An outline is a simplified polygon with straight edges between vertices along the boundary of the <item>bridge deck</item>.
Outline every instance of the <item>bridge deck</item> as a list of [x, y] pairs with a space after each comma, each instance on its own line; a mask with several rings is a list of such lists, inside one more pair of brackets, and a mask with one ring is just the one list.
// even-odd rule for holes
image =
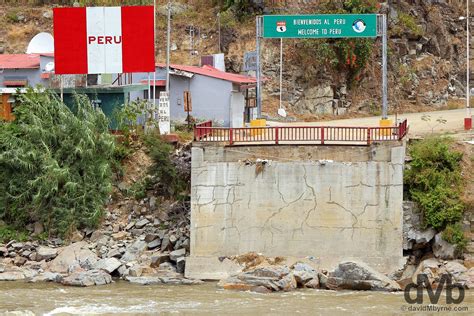
[[364, 127], [342, 126], [278, 126], [234, 128], [216, 127], [212, 127], [212, 121], [196, 124], [194, 128], [194, 141], [206, 143], [222, 143], [226, 145], [260, 145], [264, 144], [283, 145], [296, 144], [319, 145], [369, 145], [374, 142], [400, 141], [406, 136], [408, 128], [407, 119], [395, 126], [387, 127]]

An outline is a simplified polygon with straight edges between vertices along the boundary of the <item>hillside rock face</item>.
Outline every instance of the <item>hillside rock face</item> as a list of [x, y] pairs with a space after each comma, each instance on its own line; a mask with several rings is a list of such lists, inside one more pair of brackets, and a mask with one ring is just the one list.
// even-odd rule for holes
[[[398, 0], [380, 3], [378, 11], [388, 16], [389, 44], [389, 105], [392, 110], [396, 107], [400, 111], [431, 107], [436, 108], [446, 106], [449, 99], [465, 96], [466, 20], [458, 19], [465, 14], [464, 2], [451, 0], [428, 1], [422, 0]], [[380, 39], [375, 40], [367, 67], [352, 80], [343, 65], [334, 66], [332, 62], [320, 61], [321, 54], [312, 51], [309, 62], [302, 62], [298, 55], [304, 41], [284, 39], [283, 102], [289, 113], [301, 116], [341, 115], [350, 112], [379, 113], [381, 100], [381, 54]], [[190, 45], [187, 16], [188, 12], [196, 12], [197, 17], [188, 23], [215, 19], [216, 8], [199, 9], [198, 4], [175, 0], [173, 4], [172, 62], [198, 64], [201, 56], [216, 53], [218, 38], [215, 24], [200, 23], [199, 38], [195, 38], [196, 53], [190, 60], [189, 53]], [[0, 29], [0, 53], [23, 53], [30, 39], [39, 31], [52, 32], [51, 6], [12, 5], [0, 7], [0, 19], [5, 20], [5, 27]], [[221, 46], [226, 55], [226, 64], [229, 71], [238, 72], [242, 70], [244, 52], [255, 49], [255, 26], [250, 16], [248, 21], [240, 22], [236, 20], [223, 24], [221, 32]], [[262, 40], [263, 75], [268, 79], [264, 85], [264, 109], [270, 116], [275, 115], [265, 104], [277, 101], [280, 92], [279, 83], [279, 40]], [[322, 1], [296, 1], [285, 7], [263, 7], [265, 14], [313, 14], [322, 11]], [[166, 32], [159, 26], [157, 30], [157, 44], [164, 39]], [[159, 22], [164, 21], [165, 7], [159, 6]], [[158, 44], [157, 48], [158, 60], [163, 61], [164, 51]], [[262, 1], [255, 1], [255, 7], [260, 10]], [[314, 40], [315, 46], [324, 41]]]
[[[451, 1], [406, 1], [400, 0], [382, 4], [378, 13], [388, 14], [389, 50], [389, 102], [391, 108], [398, 107], [400, 111], [429, 106], [435, 108], [446, 106], [449, 98], [456, 99], [465, 95], [466, 63], [466, 22], [458, 17], [465, 15], [463, 4]], [[377, 113], [380, 109], [381, 97], [381, 72], [380, 68], [381, 58], [380, 39], [375, 42], [368, 64], [355, 81], [351, 81], [347, 73], [340, 67], [335, 67], [323, 62], [316, 62], [318, 56], [314, 55], [315, 65], [305, 64], [298, 60], [298, 51], [301, 47], [301, 40], [287, 41], [284, 56], [283, 79], [283, 99], [286, 106], [296, 114], [322, 115], [327, 114], [341, 115], [347, 112], [356, 112], [360, 111]], [[266, 99], [279, 95], [279, 55], [276, 43], [264, 43], [263, 55], [265, 75], [272, 79], [265, 84]]]

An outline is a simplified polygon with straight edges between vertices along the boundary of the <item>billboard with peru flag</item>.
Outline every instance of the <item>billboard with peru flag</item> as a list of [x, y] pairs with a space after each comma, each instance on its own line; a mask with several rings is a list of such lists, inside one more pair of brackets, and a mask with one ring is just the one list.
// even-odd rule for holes
[[116, 73], [155, 72], [154, 25], [154, 11], [153, 6], [126, 6], [124, 7], [92, 7], [70, 8], [53, 8], [55, 57], [55, 74], [95, 74]]

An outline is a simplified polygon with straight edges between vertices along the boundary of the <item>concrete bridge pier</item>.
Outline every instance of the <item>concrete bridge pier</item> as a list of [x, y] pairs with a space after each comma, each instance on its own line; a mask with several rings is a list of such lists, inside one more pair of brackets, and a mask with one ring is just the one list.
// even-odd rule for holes
[[191, 243], [191, 254], [186, 263], [186, 276], [203, 279], [220, 279], [240, 270], [239, 266], [225, 258], [250, 252], [256, 252], [268, 256], [281, 256], [296, 259], [310, 258], [317, 267], [330, 270], [339, 262], [346, 259], [362, 260], [382, 272], [389, 273], [403, 267], [402, 238], [403, 175], [405, 152], [405, 142], [399, 141], [368, 146], [266, 146], [260, 145], [227, 147], [196, 143], [192, 150]]

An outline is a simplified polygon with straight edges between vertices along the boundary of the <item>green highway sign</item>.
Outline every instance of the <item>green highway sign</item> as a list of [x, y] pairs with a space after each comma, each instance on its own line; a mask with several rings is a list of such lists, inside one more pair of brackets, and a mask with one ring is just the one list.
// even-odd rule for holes
[[269, 15], [263, 16], [263, 26], [262, 37], [265, 38], [370, 38], [377, 37], [377, 14], [321, 14], [319, 15]]

